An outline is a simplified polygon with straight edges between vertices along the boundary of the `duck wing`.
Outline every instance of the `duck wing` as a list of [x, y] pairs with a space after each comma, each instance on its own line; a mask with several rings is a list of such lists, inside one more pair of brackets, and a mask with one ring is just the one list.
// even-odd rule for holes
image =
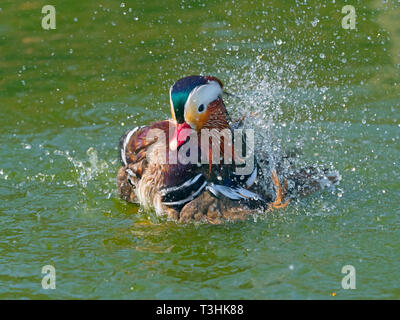
[[[119, 156], [122, 166], [119, 170], [117, 178], [118, 194], [124, 199], [129, 202], [139, 202], [134, 191], [145, 171], [148, 165], [147, 153], [150, 146], [157, 142], [158, 138], [157, 134], [150, 134], [152, 129], [159, 129], [165, 136], [168, 140], [170, 127], [174, 127], [174, 123], [168, 120], [156, 122], [148, 126], [141, 126], [130, 129], [125, 132], [120, 139], [119, 144]], [[166, 149], [168, 145], [166, 144]]]
[[[166, 141], [169, 141], [169, 134], [170, 128], [173, 130], [175, 126], [174, 122], [167, 120], [156, 122], [148, 126], [142, 126], [136, 127], [132, 129], [127, 130], [124, 135], [120, 138], [119, 147], [119, 152], [121, 164], [124, 166], [127, 166], [132, 163], [136, 163], [142, 161], [146, 156], [146, 149], [159, 140], [157, 133], [151, 134], [151, 130], [158, 132], [154, 130], [161, 130], [161, 131], [166, 139]], [[168, 144], [166, 144], [166, 148], [168, 148]]]

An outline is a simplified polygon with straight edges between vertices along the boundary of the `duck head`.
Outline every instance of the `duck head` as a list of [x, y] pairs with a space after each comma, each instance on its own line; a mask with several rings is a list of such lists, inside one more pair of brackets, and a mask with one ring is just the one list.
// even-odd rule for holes
[[199, 133], [203, 129], [221, 129], [229, 127], [228, 122], [228, 115], [222, 98], [223, 92], [223, 84], [218, 78], [211, 76], [198, 76], [194, 75], [183, 78], [177, 81], [170, 89], [170, 95], [171, 113], [173, 118], [178, 124], [170, 145], [172, 149], [175, 149], [185, 142], [191, 131], [183, 129], [192, 129]]

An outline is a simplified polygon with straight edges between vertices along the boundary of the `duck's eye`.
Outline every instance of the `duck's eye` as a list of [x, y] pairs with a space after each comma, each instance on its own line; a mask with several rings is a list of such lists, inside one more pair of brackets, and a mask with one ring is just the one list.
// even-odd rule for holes
[[198, 108], [198, 112], [203, 112], [205, 108], [204, 105], [205, 104], [201, 104]]

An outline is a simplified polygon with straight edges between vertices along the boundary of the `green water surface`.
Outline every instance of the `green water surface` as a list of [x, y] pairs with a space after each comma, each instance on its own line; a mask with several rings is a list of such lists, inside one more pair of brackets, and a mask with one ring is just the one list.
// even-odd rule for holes
[[[56, 30], [43, 30], [41, 9], [48, 1], [0, 0], [0, 299], [7, 299], [336, 299], [400, 299], [400, 3], [396, 1], [351, 1], [356, 10], [356, 30], [342, 29], [344, 1], [192, 1], [99, 1], [53, 0], [56, 11]], [[228, 101], [232, 114], [242, 114], [254, 109], [264, 113], [278, 145], [283, 149], [299, 148], [303, 164], [332, 168], [341, 173], [340, 186], [294, 202], [287, 208], [253, 220], [223, 225], [182, 225], [159, 218], [119, 199], [116, 192], [116, 174], [119, 166], [117, 147], [118, 139], [127, 128], [169, 117], [169, 88], [175, 80], [190, 74], [211, 74], [219, 77], [230, 91], [242, 97], [242, 102]], [[41, 269], [47, 264], [56, 268], [56, 290], [43, 290]], [[341, 269], [350, 264], [356, 269], [356, 289], [343, 290]]]

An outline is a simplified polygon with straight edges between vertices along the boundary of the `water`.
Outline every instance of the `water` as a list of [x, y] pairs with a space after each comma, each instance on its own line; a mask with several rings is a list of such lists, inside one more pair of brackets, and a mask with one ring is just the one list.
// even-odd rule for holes
[[[309, 299], [399, 298], [400, 174], [399, 166], [400, 150], [400, 32], [399, 26], [400, 4], [395, 1], [354, 1], [357, 17], [357, 30], [344, 30], [341, 26], [341, 1], [269, 1], [265, 3], [174, 1], [152, 3], [147, 1], [124, 2], [56, 1], [57, 30], [44, 31], [40, 23], [42, 1], [3, 1], [0, 6], [0, 298], [101, 298], [146, 299], [150, 298]], [[218, 226], [202, 225], [182, 225], [166, 221], [118, 199], [115, 179], [118, 168], [117, 141], [126, 128], [169, 117], [168, 87], [181, 76], [200, 73], [218, 76], [230, 91], [242, 99], [228, 101], [232, 115], [258, 111], [258, 116], [247, 123], [256, 127], [261, 144], [277, 151], [296, 150], [300, 152], [299, 164], [332, 168], [341, 173], [342, 181], [337, 188], [312, 195], [266, 217]], [[42, 290], [42, 266], [51, 264], [56, 267], [56, 290]], [[356, 290], [344, 290], [341, 286], [343, 265], [353, 265], [356, 269]]]

